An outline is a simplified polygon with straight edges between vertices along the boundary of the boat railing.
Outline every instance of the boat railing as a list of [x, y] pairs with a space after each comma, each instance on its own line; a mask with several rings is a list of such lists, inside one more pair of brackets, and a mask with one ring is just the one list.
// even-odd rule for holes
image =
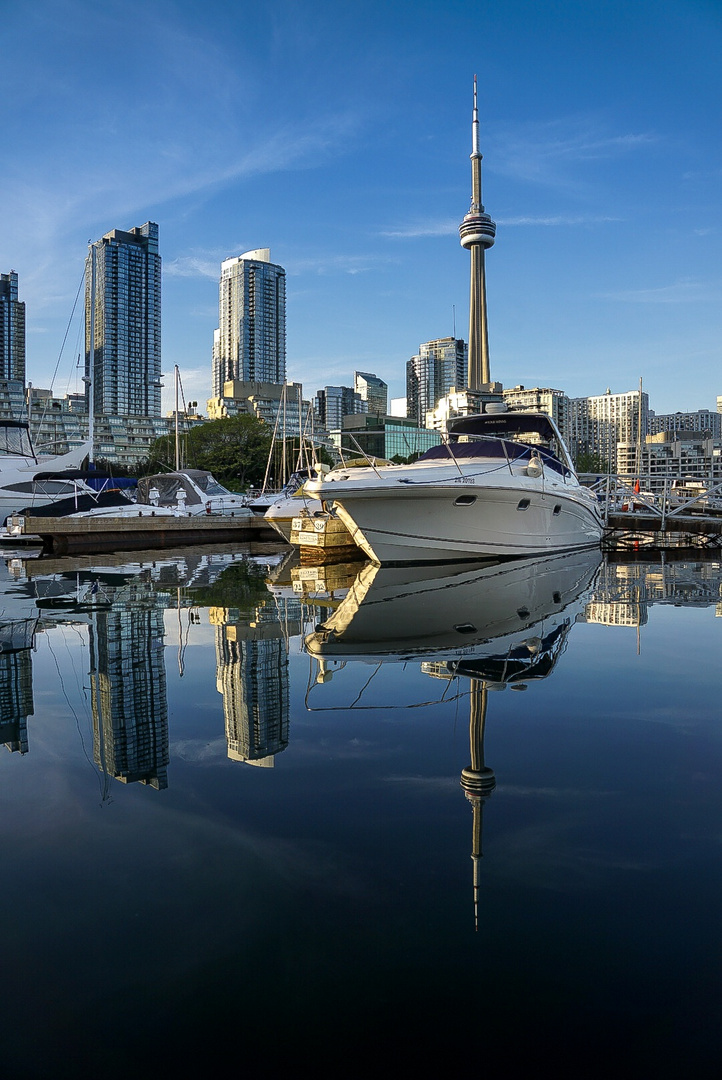
[[680, 492], [679, 481], [686, 479], [678, 474], [664, 474], [654, 473], [635, 476], [628, 474], [606, 474], [587, 485], [597, 494], [603, 507], [604, 521], [607, 525], [610, 513], [627, 512], [647, 513], [651, 516], [660, 518], [660, 526], [662, 530], [668, 529], [670, 520], [674, 521], [684, 517], [695, 511], [703, 515], [713, 512], [722, 513], [722, 477], [703, 482], [704, 490], [699, 490], [685, 498]]

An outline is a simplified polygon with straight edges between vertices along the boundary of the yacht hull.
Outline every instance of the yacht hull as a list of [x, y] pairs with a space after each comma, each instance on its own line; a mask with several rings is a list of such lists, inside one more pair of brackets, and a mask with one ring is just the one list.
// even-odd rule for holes
[[495, 482], [475, 483], [464, 476], [433, 482], [432, 478], [409, 487], [404, 479], [375, 483], [324, 484], [323, 498], [333, 497], [337, 514], [358, 544], [373, 561], [380, 564], [397, 563], [442, 562], [492, 557], [539, 555], [598, 546], [602, 535], [602, 523], [596, 497], [586, 489], [557, 480], [517, 476], [511, 483]]

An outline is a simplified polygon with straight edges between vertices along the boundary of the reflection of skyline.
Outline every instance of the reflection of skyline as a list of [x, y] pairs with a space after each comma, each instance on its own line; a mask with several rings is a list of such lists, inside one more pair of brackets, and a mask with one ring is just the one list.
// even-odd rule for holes
[[282, 623], [275, 604], [271, 601], [249, 613], [242, 614], [236, 609], [210, 608], [209, 619], [216, 628], [216, 685], [223, 698], [225, 728], [229, 759], [263, 767], [273, 767], [275, 755], [287, 748], [289, 740], [289, 703], [288, 636], [300, 633], [300, 620], [294, 602]]
[[127, 595], [110, 609], [94, 613], [89, 629], [91, 668], [90, 674], [95, 764], [106, 774], [124, 783], [138, 782], [160, 789], [166, 789], [169, 748], [166, 682], [163, 648], [163, 613], [165, 597], [157, 598], [145, 588], [139, 595]]
[[27, 718], [34, 713], [32, 682], [32, 663], [31, 654], [37, 622], [34, 618], [0, 624], [0, 740], [10, 752], [27, 753], [29, 748], [27, 728]]
[[677, 606], [719, 605], [720, 592], [720, 562], [716, 560], [671, 562], [663, 557], [657, 563], [604, 561], [594, 591], [594, 597], [586, 606], [585, 618], [587, 622], [613, 626], [641, 627], [648, 622], [649, 607], [656, 603], [673, 603]]

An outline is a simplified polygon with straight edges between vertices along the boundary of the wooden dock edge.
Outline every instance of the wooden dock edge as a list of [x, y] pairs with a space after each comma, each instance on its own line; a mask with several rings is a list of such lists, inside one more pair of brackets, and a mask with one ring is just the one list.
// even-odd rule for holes
[[26, 516], [24, 520], [24, 534], [40, 536], [44, 551], [49, 554], [96, 553], [189, 546], [198, 544], [263, 541], [283, 542], [276, 531], [261, 518], [216, 516], [212, 515], [179, 519], [144, 514], [136, 518], [45, 518]]

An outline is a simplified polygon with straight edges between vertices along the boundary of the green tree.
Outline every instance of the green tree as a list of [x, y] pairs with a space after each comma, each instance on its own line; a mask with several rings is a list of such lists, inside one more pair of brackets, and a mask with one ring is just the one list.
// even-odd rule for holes
[[[271, 432], [264, 422], [250, 415], [239, 415], [197, 425], [183, 436], [183, 457], [187, 467], [209, 470], [223, 484], [239, 490], [245, 490], [249, 485], [262, 483], [271, 442]], [[149, 464], [154, 471], [159, 468], [174, 468], [175, 444], [173, 437], [162, 437], [152, 445], [149, 456]]]
[[609, 464], [600, 454], [592, 452], [582, 452], [577, 457], [575, 464], [578, 473], [588, 473], [605, 474], [609, 472]]

